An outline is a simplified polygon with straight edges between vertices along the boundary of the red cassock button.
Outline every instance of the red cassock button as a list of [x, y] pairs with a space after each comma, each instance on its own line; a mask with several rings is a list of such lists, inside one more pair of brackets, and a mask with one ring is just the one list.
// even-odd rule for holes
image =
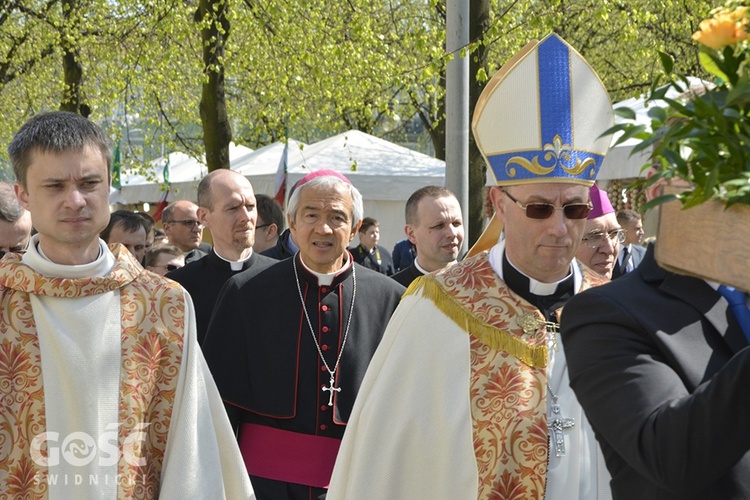
[[325, 287], [321, 287], [321, 291], [322, 293], [326, 293], [327, 292], [327, 288]]
[[327, 429], [327, 425], [323, 424], [321, 426], [320, 424], [320, 428], [321, 430], [325, 430]]
[[321, 411], [326, 411], [328, 407], [326, 406], [328, 405], [321, 405]]
[[324, 305], [321, 307], [322, 311], [328, 311], [329, 309], [330, 308], [326, 305]]
[[323, 326], [322, 329], [323, 332], [326, 333], [330, 331], [329, 327], [325, 326]]
[[327, 351], [329, 348], [329, 346], [327, 345], [322, 345], [321, 348], [323, 351]]
[[326, 371], [326, 367], [325, 366], [321, 366], [321, 371], [325, 372]]

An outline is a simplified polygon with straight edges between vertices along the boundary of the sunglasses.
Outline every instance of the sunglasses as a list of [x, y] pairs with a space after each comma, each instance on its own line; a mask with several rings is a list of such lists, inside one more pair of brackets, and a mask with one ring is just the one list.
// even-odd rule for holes
[[511, 195], [504, 189], [501, 188], [504, 194], [512, 201], [525, 211], [525, 213], [528, 218], [541, 220], [549, 218], [557, 210], [562, 210], [566, 218], [578, 220], [587, 218], [592, 208], [591, 203], [572, 203], [560, 207], [547, 203], [529, 203], [525, 205], [520, 202]]

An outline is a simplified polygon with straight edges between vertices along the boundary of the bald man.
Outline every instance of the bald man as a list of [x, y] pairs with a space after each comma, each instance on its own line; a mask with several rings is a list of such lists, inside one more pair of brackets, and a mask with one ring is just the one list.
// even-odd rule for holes
[[22, 252], [27, 248], [32, 229], [31, 213], [24, 209], [19, 202], [12, 187], [8, 184], [4, 183], [0, 183], [0, 251], [5, 252]]
[[204, 257], [167, 274], [168, 277], [180, 283], [191, 294], [195, 306], [198, 331], [198, 341], [202, 344], [216, 300], [223, 285], [232, 276], [241, 272], [250, 272], [254, 274], [276, 262], [275, 260], [258, 254], [252, 250], [254, 241], [257, 218], [256, 200], [251, 183], [242, 175], [227, 169], [222, 169], [211, 172], [203, 178], [198, 187], [198, 208], [196, 212], [196, 219], [202, 227], [208, 228], [211, 232], [214, 245], [212, 250]]

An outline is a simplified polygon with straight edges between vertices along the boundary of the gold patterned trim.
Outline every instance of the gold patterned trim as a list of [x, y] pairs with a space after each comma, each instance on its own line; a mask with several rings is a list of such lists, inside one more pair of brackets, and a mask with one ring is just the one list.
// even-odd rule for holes
[[508, 332], [503, 331], [477, 319], [470, 311], [444, 289], [430, 276], [422, 276], [413, 281], [403, 296], [416, 294], [419, 290], [423, 290], [423, 295], [428, 298], [445, 314], [454, 321], [457, 325], [482, 342], [494, 349], [506, 352], [532, 367], [542, 368], [547, 366], [548, 353], [546, 346], [532, 346]]

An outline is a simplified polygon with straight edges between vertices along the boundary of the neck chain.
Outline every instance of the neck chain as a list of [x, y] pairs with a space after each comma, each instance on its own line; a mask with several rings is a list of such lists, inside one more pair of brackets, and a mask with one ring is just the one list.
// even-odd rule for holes
[[330, 376], [328, 387], [324, 386], [321, 391], [329, 392], [329, 399], [328, 406], [333, 406], [333, 393], [342, 391], [340, 387], [334, 387], [335, 376], [348, 336], [352, 317], [356, 294], [356, 274], [354, 266], [352, 264], [353, 292], [349, 315], [345, 329], [341, 347], [334, 366], [332, 370], [324, 357], [309, 316], [304, 300], [298, 275], [295, 256], [293, 259], [293, 266], [297, 288], [303, 311], [320, 358], [324, 365]]
[[[552, 375], [551, 370], [547, 377], [547, 386], [549, 395], [551, 399], [550, 407], [552, 414], [549, 419], [548, 424], [550, 431], [550, 440], [555, 449], [555, 457], [562, 457], [566, 455], [565, 442], [565, 431], [572, 429], [575, 425], [575, 419], [563, 417], [560, 406], [558, 402], [558, 394], [552, 388], [550, 381]], [[555, 366], [552, 362], [555, 356], [555, 352], [559, 350], [559, 346], [557, 343], [557, 323], [547, 323], [548, 346], [550, 357], [550, 361], [549, 366]], [[567, 369], [567, 364], [565, 364], [560, 373], [560, 380], [557, 386], [557, 391], [560, 392], [564, 378], [564, 374]]]

